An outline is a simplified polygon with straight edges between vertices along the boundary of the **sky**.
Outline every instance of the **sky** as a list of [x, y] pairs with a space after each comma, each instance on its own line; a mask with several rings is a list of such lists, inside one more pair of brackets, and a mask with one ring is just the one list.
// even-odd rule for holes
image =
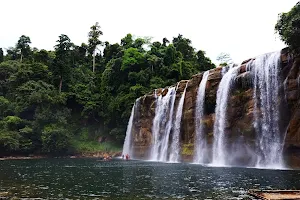
[[285, 47], [274, 30], [279, 13], [289, 11], [299, 0], [253, 0], [249, 1], [241, 0], [25, 0], [6, 0], [1, 2], [0, 12], [2, 17], [0, 29], [0, 47], [5, 48], [14, 46], [21, 35], [29, 36], [32, 42], [31, 46], [40, 49], [52, 50], [60, 34], [67, 34], [72, 42], [79, 45], [83, 42], [87, 43], [87, 35], [91, 26], [96, 22], [100, 24], [103, 35], [99, 40], [117, 43], [128, 33], [138, 37], [152, 37], [152, 41], [161, 41], [165, 37], [171, 40], [180, 34], [191, 40], [194, 48], [198, 50], [204, 50], [206, 54], [213, 62], [217, 63], [216, 58], [222, 52], [229, 53], [235, 63], [239, 63], [249, 58], [265, 53], [279, 50]]

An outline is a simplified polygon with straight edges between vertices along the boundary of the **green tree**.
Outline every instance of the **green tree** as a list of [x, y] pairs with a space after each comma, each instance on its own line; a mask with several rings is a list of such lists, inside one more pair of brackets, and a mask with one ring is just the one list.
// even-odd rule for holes
[[74, 45], [74, 50], [73, 48], [71, 55], [72, 53], [72, 64], [75, 65], [87, 65], [89, 62], [87, 55], [87, 51], [88, 47], [85, 43], [82, 43], [81, 46]]
[[63, 153], [67, 150], [70, 144], [70, 136], [67, 130], [63, 127], [56, 124], [53, 124], [45, 126], [42, 132], [42, 136], [43, 150], [45, 153], [53, 153], [51, 154]]
[[9, 100], [2, 96], [0, 96], [0, 119], [1, 119], [6, 115], [7, 109], [8, 108], [10, 103]]
[[11, 89], [11, 86], [10, 77], [17, 72], [20, 65], [20, 63], [16, 61], [10, 61], [7, 61], [0, 63], [0, 95], [5, 96], [3, 97], [9, 96], [14, 92], [12, 87]]
[[177, 38], [176, 36], [173, 40], [173, 44], [177, 51], [181, 52], [182, 55], [184, 60], [189, 61], [191, 61], [194, 57], [195, 56], [194, 49], [191, 45], [191, 40], [188, 39], [183, 37], [183, 35], [179, 34]]
[[54, 54], [53, 52], [49, 52], [43, 49], [41, 49], [41, 50], [34, 53], [33, 55], [35, 62], [43, 63], [44, 64], [48, 66], [50, 66], [52, 64], [54, 57], [54, 56], [50, 54]]
[[[0, 63], [0, 153], [22, 153], [27, 154], [31, 153], [62, 154], [73, 147], [85, 131], [84, 140], [94, 140], [100, 137], [109, 137], [121, 143], [125, 136], [126, 129], [132, 106], [136, 98], [148, 93], [153, 89], [173, 85], [182, 79], [189, 79], [194, 74], [213, 68], [214, 66], [203, 50], [196, 51], [189, 39], [179, 35], [170, 42], [165, 37], [161, 42], [157, 41], [150, 43], [150, 37], [134, 38], [129, 32], [119, 43], [111, 44], [106, 41], [103, 53], [95, 53], [97, 46], [101, 43], [98, 37], [102, 34], [98, 23], [91, 28], [88, 45], [83, 43], [79, 46], [72, 43], [67, 35], [59, 35], [54, 51], [40, 50], [36, 48], [30, 49], [28, 42], [22, 56], [23, 62], [15, 61], [20, 59], [21, 46], [7, 49], [4, 61]], [[93, 70], [90, 65], [93, 56]]]
[[28, 36], [22, 35], [19, 39], [16, 45], [16, 49], [20, 51], [21, 56], [20, 58], [20, 62], [22, 62], [24, 56], [28, 56], [30, 53], [30, 45], [29, 45], [31, 42], [30, 38]]
[[123, 71], [127, 70], [132, 71], [139, 71], [142, 69], [144, 62], [144, 56], [142, 53], [141, 54], [137, 48], [129, 48], [125, 50], [122, 60], [122, 65], [121, 70]]
[[18, 50], [17, 49], [13, 47], [9, 47], [9, 49], [8, 47], [6, 51], [7, 53], [6, 57], [7, 59], [8, 60], [17, 60], [18, 56]]
[[102, 43], [99, 39], [100, 36], [104, 34], [103, 33], [100, 29], [100, 26], [98, 22], [96, 22], [95, 25], [91, 26], [90, 31], [88, 34], [89, 39], [88, 40], [88, 51], [93, 57], [93, 72], [95, 72], [95, 65], [96, 49], [98, 45], [102, 44]]
[[18, 132], [12, 131], [2, 130], [4, 129], [0, 130], [0, 144], [1, 154], [3, 154], [5, 152], [13, 152], [19, 149], [19, 140], [21, 136], [17, 133]]
[[163, 46], [167, 46], [168, 43], [170, 43], [168, 39], [167, 38], [163, 38]]
[[300, 52], [300, 39], [299, 41], [300, 35], [300, 2], [299, 2], [288, 12], [279, 14], [279, 18], [275, 27], [276, 32], [278, 33], [280, 37], [286, 44], [290, 46], [293, 51], [297, 54], [299, 54]]
[[127, 34], [124, 38], [121, 39], [121, 46], [124, 46], [122, 47], [127, 48], [132, 47], [133, 42], [134, 42], [133, 38], [131, 34]]
[[114, 44], [109, 44], [109, 42], [105, 42], [105, 47], [103, 53], [104, 61], [106, 65], [110, 60], [118, 58], [123, 56], [123, 53], [122, 48], [118, 43]]
[[208, 57], [205, 56], [205, 51], [200, 50], [196, 53], [197, 65], [196, 63], [197, 69], [197, 71], [207, 71], [207, 70], [215, 68], [215, 66]]
[[73, 46], [73, 44], [70, 39], [70, 38], [66, 35], [63, 34], [59, 36], [59, 40], [57, 40], [57, 42], [58, 44], [54, 46], [55, 50], [55, 55], [56, 55], [52, 69], [53, 74], [59, 81], [59, 92], [63, 91], [62, 90], [63, 82], [64, 78], [66, 81], [69, 77], [71, 69], [71, 61], [70, 57], [71, 49]]
[[16, 116], [8, 116], [6, 117], [0, 121], [0, 149], [1, 149], [5, 151], [15, 151], [19, 149], [20, 145], [20, 139], [21, 137], [19, 133], [18, 134], [18, 129], [22, 128], [23, 126], [22, 119]]

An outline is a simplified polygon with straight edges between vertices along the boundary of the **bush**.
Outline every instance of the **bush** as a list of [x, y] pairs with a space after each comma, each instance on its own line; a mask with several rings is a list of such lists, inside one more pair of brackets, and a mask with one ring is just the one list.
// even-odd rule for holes
[[8, 100], [2, 96], [0, 96], [0, 118], [4, 117], [5, 114], [10, 102], [8, 101], [10, 100]]
[[21, 128], [23, 125], [22, 126], [23, 121], [22, 119], [16, 116], [9, 116], [5, 117], [1, 122], [0, 120], [0, 127], [1, 127], [7, 130], [15, 131]]
[[100, 143], [96, 141], [91, 141], [85, 140], [87, 141], [79, 140], [74, 140], [76, 139], [72, 140], [72, 147], [74, 148], [75, 152], [87, 153], [90, 152], [118, 152], [122, 150], [122, 147], [112, 142], [108, 142]]
[[6, 151], [15, 151], [19, 149], [19, 140], [21, 136], [16, 132], [12, 131], [1, 130], [0, 133], [0, 147]]
[[45, 126], [43, 131], [42, 132], [42, 136], [41, 136], [43, 147], [43, 152], [48, 153], [61, 153], [67, 150], [70, 143], [70, 137], [67, 130], [66, 129], [55, 124], [50, 124], [52, 125]]

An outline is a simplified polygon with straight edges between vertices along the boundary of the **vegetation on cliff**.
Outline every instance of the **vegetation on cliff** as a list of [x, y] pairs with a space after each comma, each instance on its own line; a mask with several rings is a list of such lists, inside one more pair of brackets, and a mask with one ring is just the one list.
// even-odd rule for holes
[[[22, 35], [15, 46], [7, 49], [5, 55], [0, 47], [0, 154], [30, 154], [34, 153], [57, 154], [78, 151], [96, 151], [104, 149], [114, 149], [113, 140], [121, 144], [124, 138], [132, 104], [136, 98], [156, 88], [162, 87], [173, 84], [182, 79], [189, 79], [194, 74], [215, 67], [202, 50], [196, 51], [191, 44], [191, 40], [179, 35], [170, 42], [165, 38], [160, 42], [151, 42], [146, 38], [134, 38], [130, 33], [121, 39], [121, 43], [112, 44], [100, 41], [102, 32], [98, 23], [90, 28], [88, 35], [88, 44], [75, 45], [67, 35], [60, 35], [54, 47], [54, 52], [30, 47], [31, 41], [28, 36]], [[99, 145], [100, 141], [111, 141], [112, 145]], [[102, 52], [98, 51], [98, 47], [102, 48]]]
[[300, 2], [299, 2], [288, 12], [279, 14], [279, 18], [275, 27], [276, 32], [280, 35], [281, 39], [294, 51], [294, 53], [298, 55], [300, 52]]

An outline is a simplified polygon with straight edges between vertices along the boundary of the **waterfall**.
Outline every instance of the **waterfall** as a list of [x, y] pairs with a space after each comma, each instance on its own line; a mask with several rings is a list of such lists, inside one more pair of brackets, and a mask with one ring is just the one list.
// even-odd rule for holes
[[222, 166], [226, 165], [226, 148], [225, 133], [227, 113], [227, 108], [228, 100], [230, 93], [232, 83], [238, 72], [239, 68], [239, 66], [234, 66], [236, 67], [231, 68], [222, 78], [217, 91], [217, 96], [215, 114], [214, 130], [213, 153], [212, 164], [218, 166]]
[[173, 117], [174, 107], [176, 96], [176, 91], [178, 87], [178, 84], [175, 91], [175, 88], [171, 88], [171, 92], [170, 103], [171, 104], [169, 109], [168, 118], [164, 131], [164, 135], [162, 136], [161, 147], [162, 148], [161, 151], [159, 158], [159, 161], [167, 161], [168, 151], [169, 141], [170, 133], [172, 128], [173, 122]]
[[133, 121], [140, 103], [140, 98], [138, 98], [134, 104], [132, 108], [131, 113], [127, 127], [125, 140], [124, 142], [122, 154], [123, 155], [129, 154], [132, 158], [133, 153], [132, 150], [132, 137]]
[[172, 139], [170, 156], [169, 161], [172, 162], [179, 162], [180, 158], [180, 133], [182, 116], [184, 101], [185, 99], [186, 89], [188, 85], [188, 81], [182, 94], [177, 108], [175, 120], [174, 125], [174, 129]]
[[[222, 77], [217, 90], [216, 99], [216, 104], [213, 131], [213, 142], [211, 146], [208, 142], [207, 134], [204, 121], [205, 111], [205, 91], [210, 71], [204, 72], [198, 87], [196, 100], [194, 121], [195, 125], [194, 157], [192, 162], [202, 164], [210, 162], [212, 166], [243, 165], [253, 166], [261, 168], [284, 168], [283, 154], [284, 132], [281, 128], [280, 123], [281, 92], [280, 67], [280, 52], [272, 53], [261, 55], [247, 63], [245, 67], [247, 73], [243, 74], [244, 67], [239, 77], [245, 77], [249, 80], [249, 76], [252, 75], [253, 88], [238, 88], [236, 95], [232, 98], [233, 102], [230, 102], [231, 90], [233, 90], [234, 82], [240, 71], [240, 66], [232, 65], [223, 70]], [[181, 123], [183, 119], [183, 109], [188, 82], [187, 82], [183, 91], [176, 100], [176, 93], [179, 85], [165, 89], [160, 93], [155, 89], [155, 115], [153, 119], [151, 144], [147, 153], [149, 160], [167, 162], [179, 162], [181, 158], [181, 140], [180, 135], [181, 131]], [[134, 140], [137, 126], [133, 124], [138, 120], [140, 112], [140, 99], [137, 99], [131, 111], [131, 115], [127, 127], [126, 136], [122, 153], [134, 157]], [[231, 126], [229, 129], [228, 123], [232, 116], [238, 121], [232, 124], [238, 127]], [[248, 127], [247, 122], [242, 118], [240, 122], [240, 117], [247, 115], [245, 119], [249, 121], [249, 125], [252, 125], [252, 106], [253, 104], [253, 126]], [[191, 88], [195, 89], [198, 86], [193, 83]], [[250, 135], [254, 126], [255, 134]], [[249, 93], [253, 90], [253, 99]], [[247, 113], [243, 113], [243, 109], [247, 110]], [[191, 102], [187, 102], [190, 108]], [[222, 72], [215, 70], [216, 73]], [[139, 137], [145, 137], [140, 134]], [[249, 133], [250, 139], [247, 138]], [[233, 112], [237, 110], [237, 114]], [[232, 130], [232, 134], [228, 131]], [[228, 106], [233, 106], [232, 109]], [[229, 116], [229, 113], [234, 115]]]
[[168, 92], [167, 93], [164, 97], [161, 95], [157, 96], [155, 93], [156, 99], [156, 101], [155, 116], [153, 120], [152, 133], [153, 137], [151, 151], [150, 156], [150, 160], [159, 161], [167, 161], [167, 156], [169, 139], [169, 135], [171, 130], [173, 117], [173, 113], [176, 94], [175, 86], [174, 87], [168, 88]]
[[256, 143], [258, 151], [258, 155], [256, 167], [273, 168], [283, 168], [284, 164], [283, 163], [282, 153], [283, 145], [283, 140], [284, 136], [280, 134], [279, 123], [279, 78], [280, 56], [280, 52], [275, 52], [260, 56], [250, 63], [252, 71], [254, 74], [254, 90], [253, 97], [255, 102], [254, 113], [254, 125], [256, 132]]
[[203, 120], [204, 112], [205, 94], [206, 84], [208, 79], [209, 73], [209, 71], [206, 71], [203, 75], [202, 79], [199, 85], [197, 92], [196, 106], [195, 117], [195, 130], [196, 134], [195, 138], [194, 157], [194, 159], [193, 159], [195, 163], [204, 163], [207, 157], [207, 143], [205, 135], [203, 128], [203, 123], [201, 123], [202, 118]]

